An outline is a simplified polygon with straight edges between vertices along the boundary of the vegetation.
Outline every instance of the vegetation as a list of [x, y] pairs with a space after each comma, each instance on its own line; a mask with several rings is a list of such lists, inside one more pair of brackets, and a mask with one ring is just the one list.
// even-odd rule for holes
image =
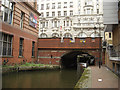
[[80, 79], [77, 83], [75, 87], [76, 88], [84, 88], [88, 87], [87, 84], [90, 77], [90, 70], [87, 68], [85, 68], [83, 73]]
[[14, 66], [6, 65], [2, 65], [2, 73], [12, 72], [17, 71], [17, 72], [20, 71], [33, 70], [39, 70], [43, 69], [46, 70], [44, 69], [48, 70], [55, 69], [59, 69], [60, 68], [59, 65], [54, 65], [50, 64], [52, 65], [46, 64], [48, 65], [42, 64], [29, 63], [25, 62], [27, 63], [21, 65], [19, 64], [14, 64]]
[[2, 65], [3, 69], [4, 67], [8, 68], [15, 67], [13, 68], [20, 67], [25, 67], [27, 66], [30, 67], [28, 66], [33, 67], [38, 66], [36, 67], [45, 66], [51, 66], [53, 65], [45, 64], [41, 64], [29, 63], [25, 62], [27, 63], [21, 65], [17, 64], [13, 65], [15, 66], [7, 65]]

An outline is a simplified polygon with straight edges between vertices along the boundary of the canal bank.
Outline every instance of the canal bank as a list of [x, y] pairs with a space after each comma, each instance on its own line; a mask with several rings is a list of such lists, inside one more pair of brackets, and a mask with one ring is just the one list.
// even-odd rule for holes
[[60, 66], [58, 65], [50, 65], [38, 64], [30, 63], [26, 63], [22, 65], [21, 65], [8, 66], [6, 65], [2, 66], [2, 74], [9, 73], [10, 72], [14, 72], [27, 71], [40, 70], [53, 70], [60, 69]]
[[84, 72], [83, 72], [81, 77], [78, 81], [75, 86], [75, 88], [91, 88], [91, 68], [89, 66], [88, 68], [84, 68]]

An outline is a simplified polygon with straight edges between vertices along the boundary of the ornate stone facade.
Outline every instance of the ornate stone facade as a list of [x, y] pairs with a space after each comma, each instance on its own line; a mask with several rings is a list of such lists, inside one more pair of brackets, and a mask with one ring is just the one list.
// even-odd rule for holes
[[[47, 38], [58, 37], [67, 38], [71, 38], [74, 40], [75, 37], [85, 38], [88, 37], [100, 37], [98, 36], [104, 37], [104, 33], [103, 16], [103, 0], [69, 0], [57, 0], [53, 1], [50, 0], [46, 1], [48, 0], [43, 1], [43, 0], [39, 3], [39, 12], [43, 14], [42, 15], [40, 18], [39, 39], [40, 38]], [[49, 10], [47, 7], [49, 4]], [[57, 8], [60, 7], [62, 8]], [[66, 4], [67, 2], [67, 6]], [[96, 26], [96, 30], [95, 28]]]

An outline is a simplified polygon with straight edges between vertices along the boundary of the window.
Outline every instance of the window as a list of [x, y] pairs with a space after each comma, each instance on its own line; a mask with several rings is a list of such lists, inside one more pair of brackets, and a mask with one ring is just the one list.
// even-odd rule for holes
[[55, 12], [52, 12], [52, 16], [55, 16]]
[[7, 0], [3, 1], [5, 0], [2, 0], [1, 4], [2, 3], [0, 10], [1, 10], [0, 17], [1, 20], [6, 22], [10, 24], [12, 24], [13, 14], [13, 10], [14, 4], [11, 2]]
[[64, 16], [67, 16], [67, 11], [64, 11]]
[[32, 45], [32, 57], [36, 56], [35, 55], [35, 42], [33, 40]]
[[49, 4], [50, 3], [46, 4], [46, 9], [49, 9], [50, 8]]
[[45, 28], [45, 22], [42, 22], [42, 28]]
[[111, 33], [109, 33], [109, 38], [111, 38]]
[[89, 9], [88, 8], [86, 14], [91, 14], [91, 10]]
[[19, 47], [19, 56], [23, 56], [23, 43], [24, 39], [22, 38], [20, 38]]
[[65, 33], [64, 36], [64, 38], [72, 38], [72, 35], [69, 33]]
[[21, 12], [21, 17], [20, 24], [20, 28], [23, 28], [23, 24], [24, 16], [24, 12]]
[[57, 27], [57, 21], [54, 21], [54, 25], [56, 26], [53, 27]]
[[49, 17], [49, 12], [48, 13], [47, 11], [46, 16]]
[[97, 14], [99, 14], [99, 9], [97, 9]]
[[71, 27], [72, 25], [72, 20], [71, 22]]
[[58, 8], [61, 8], [61, 2], [58, 3]]
[[44, 17], [44, 15], [42, 11], [41, 13], [41, 17]]
[[5, 33], [0, 33], [0, 56], [3, 56], [1, 55], [6, 56], [11, 56], [12, 54], [12, 35], [4, 34]]
[[47, 35], [44, 33], [43, 33], [39, 36], [42, 38], [47, 38]]
[[58, 21], [58, 27], [60, 27], [60, 21]]
[[67, 8], [67, 2], [64, 2], [64, 8]]
[[73, 16], [73, 11], [70, 11], [70, 16]]
[[111, 63], [113, 64], [113, 73], [115, 70], [115, 63]]
[[44, 4], [41, 4], [41, 10], [44, 10]]
[[52, 37], [59, 37], [59, 34], [58, 33], [54, 33], [53, 32]]
[[46, 27], [48, 27], [48, 20], [46, 23]]
[[73, 2], [70, 2], [70, 6], [72, 9], [73, 5]]
[[55, 3], [52, 3], [52, 9], [55, 9]]
[[69, 21], [67, 21], [67, 26], [69, 26]]
[[61, 11], [58, 11], [58, 16], [61, 16]]
[[65, 20], [64, 22], [64, 27], [65, 25]]

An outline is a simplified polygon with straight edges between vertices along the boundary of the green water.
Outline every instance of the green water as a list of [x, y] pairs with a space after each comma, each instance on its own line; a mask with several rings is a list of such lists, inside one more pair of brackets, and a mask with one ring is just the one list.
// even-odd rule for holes
[[74, 88], [74, 87], [78, 80], [80, 75], [81, 75], [82, 72], [79, 72], [78, 74], [77, 70], [71, 69], [68, 69], [64, 70], [58, 70], [42, 71], [34, 71], [18, 72], [10, 73], [2, 75], [2, 88]]

